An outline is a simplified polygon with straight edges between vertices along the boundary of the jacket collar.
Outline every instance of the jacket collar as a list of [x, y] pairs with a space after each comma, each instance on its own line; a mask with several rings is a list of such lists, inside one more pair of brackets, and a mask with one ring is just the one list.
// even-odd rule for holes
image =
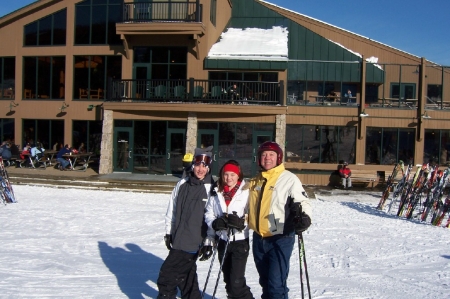
[[281, 164], [269, 170], [263, 171], [262, 170], [261, 175], [265, 178], [271, 177], [271, 176], [279, 174], [285, 170], [284, 164]]

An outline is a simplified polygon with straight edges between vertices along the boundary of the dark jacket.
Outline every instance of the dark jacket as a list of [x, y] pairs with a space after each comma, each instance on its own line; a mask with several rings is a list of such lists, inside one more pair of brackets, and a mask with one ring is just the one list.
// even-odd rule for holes
[[189, 252], [194, 252], [198, 251], [203, 241], [206, 236], [207, 228], [204, 218], [205, 209], [210, 193], [211, 187], [214, 182], [211, 175], [207, 174], [203, 180], [198, 180], [195, 176], [191, 175], [181, 180], [177, 185], [172, 193], [168, 209], [166, 215], [166, 233], [172, 235], [172, 248]]
[[3, 148], [1, 155], [4, 160], [10, 160], [12, 156], [11, 150], [10, 146], [9, 146], [5, 144], [1, 147]]
[[12, 157], [19, 158], [20, 152], [20, 151], [17, 145], [13, 143], [12, 145], [11, 143], [11, 151]]
[[65, 147], [60, 150], [59, 151], [57, 154], [56, 158], [58, 159], [59, 158], [63, 158], [63, 155], [68, 154], [71, 152], [69, 148], [65, 148]]

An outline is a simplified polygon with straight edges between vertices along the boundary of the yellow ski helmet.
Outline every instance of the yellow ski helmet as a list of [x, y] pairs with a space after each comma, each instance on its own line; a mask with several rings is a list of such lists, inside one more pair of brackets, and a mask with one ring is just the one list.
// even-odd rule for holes
[[192, 163], [194, 157], [192, 153], [186, 153], [183, 157], [182, 161], [188, 163]]

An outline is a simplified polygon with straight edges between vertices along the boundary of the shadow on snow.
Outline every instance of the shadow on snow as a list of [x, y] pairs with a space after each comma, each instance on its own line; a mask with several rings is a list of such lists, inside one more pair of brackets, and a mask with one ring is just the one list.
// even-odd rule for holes
[[372, 204], [361, 203], [349, 202], [340, 202], [341, 205], [346, 206], [359, 212], [367, 214], [385, 218], [393, 219], [397, 219], [405, 221], [410, 221], [417, 224], [427, 225], [431, 225], [430, 223], [419, 221], [421, 220], [415, 219], [408, 219], [404, 217], [400, 217], [396, 216], [396, 210], [394, 214], [387, 214], [386, 212], [379, 210]]
[[[103, 261], [110, 271], [116, 276], [119, 288], [127, 297], [131, 299], [156, 298], [158, 294], [158, 290], [148, 285], [146, 281], [153, 281], [155, 286], [159, 275], [159, 271], [164, 260], [152, 254], [141, 249], [138, 245], [129, 243], [124, 245], [128, 250], [118, 247], [111, 247], [105, 242], [98, 242], [99, 251]], [[205, 292], [205, 298], [212, 297]]]
[[137, 299], [138, 298], [146, 298], [142, 295], [152, 298], [156, 298], [158, 294], [158, 291], [147, 284], [147, 281], [152, 281], [156, 284], [160, 268], [163, 262], [162, 259], [152, 254], [141, 249], [138, 245], [129, 243], [124, 245], [128, 250], [122, 248], [109, 246], [106, 242], [98, 242], [99, 251], [104, 263], [108, 268], [116, 277], [121, 291], [129, 298]]

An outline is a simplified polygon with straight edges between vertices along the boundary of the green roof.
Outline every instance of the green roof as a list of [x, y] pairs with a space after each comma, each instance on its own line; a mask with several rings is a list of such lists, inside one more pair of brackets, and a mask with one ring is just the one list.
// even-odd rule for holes
[[[289, 33], [288, 49], [289, 61], [263, 61], [207, 58], [205, 62], [205, 69], [238, 69], [261, 70], [288, 70], [288, 80], [340, 81], [351, 82], [360, 82], [359, 64], [361, 57], [333, 42], [319, 35], [253, 0], [240, 0], [233, 2], [232, 15], [227, 28], [255, 28], [270, 29], [274, 26], [281, 26], [287, 28]], [[383, 70], [371, 64], [367, 64], [366, 82], [371, 83], [383, 83]]]

